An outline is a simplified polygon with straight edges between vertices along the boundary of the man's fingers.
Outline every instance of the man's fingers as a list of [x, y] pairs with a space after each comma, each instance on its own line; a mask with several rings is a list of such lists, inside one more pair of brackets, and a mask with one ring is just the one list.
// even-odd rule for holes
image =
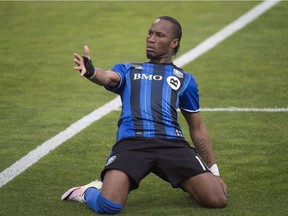
[[80, 55], [77, 53], [73, 53], [74, 57], [79, 60], [83, 59], [82, 58], [81, 55]]
[[75, 58], [74, 60], [73, 60], [76, 65], [80, 66], [81, 62], [80, 60], [79, 62], [79, 60]]
[[76, 66], [75, 65], [74, 70], [76, 70], [80, 72], [80, 76], [84, 76], [84, 75], [86, 72], [86, 68], [82, 66]]
[[84, 75], [86, 72], [86, 68], [84, 67], [80, 72], [80, 76], [84, 76]]
[[82, 71], [83, 67], [79, 66], [75, 66], [74, 68], [73, 66], [74, 70]]
[[86, 57], [90, 59], [90, 53], [89, 49], [87, 45], [84, 45], [84, 52]]
[[[73, 61], [74, 61], [74, 62], [77, 66], [74, 67], [74, 70], [76, 70], [80, 71], [80, 76], [84, 76], [85, 73], [86, 75], [86, 70], [84, 61], [82, 56], [77, 53], [73, 53], [74, 57], [75, 57]], [[90, 54], [89, 49], [87, 45], [84, 45], [84, 53], [86, 57], [90, 59]]]
[[79, 54], [75, 53], [73, 54], [75, 58], [74, 58], [73, 62], [74, 60], [74, 62], [77, 66], [74, 67], [74, 70], [78, 70], [80, 72], [80, 76], [84, 76], [85, 72], [86, 74], [86, 69], [85, 67], [83, 58], [79, 55]]

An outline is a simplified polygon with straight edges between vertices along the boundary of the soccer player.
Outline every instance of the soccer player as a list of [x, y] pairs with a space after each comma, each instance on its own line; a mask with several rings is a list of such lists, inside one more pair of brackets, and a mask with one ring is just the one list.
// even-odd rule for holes
[[[138, 188], [142, 179], [151, 172], [170, 183], [173, 188], [180, 188], [191, 195], [201, 205], [212, 208], [224, 208], [227, 204], [227, 185], [221, 180], [208, 133], [199, 113], [199, 97], [197, 84], [193, 76], [174, 65], [172, 59], [176, 54], [179, 48], [182, 35], [181, 26], [177, 20], [168, 16], [162, 16], [155, 20], [148, 31], [146, 42], [146, 53], [148, 61], [143, 63], [134, 63], [116, 64], [111, 70], [106, 71], [98, 67], [94, 67], [91, 60], [88, 47], [84, 46], [84, 56], [74, 53], [75, 70], [80, 71], [80, 74], [94, 83], [104, 86], [107, 90], [120, 95], [122, 102], [122, 110], [118, 125], [116, 144], [112, 147], [111, 154], [101, 174], [101, 182], [97, 180], [86, 185], [72, 188], [63, 194], [61, 200], [74, 200], [86, 203], [95, 212], [105, 214], [114, 214], [119, 213], [126, 203], [130, 191]], [[190, 146], [184, 137], [178, 121], [177, 112], [179, 107], [187, 122], [194, 147]]]

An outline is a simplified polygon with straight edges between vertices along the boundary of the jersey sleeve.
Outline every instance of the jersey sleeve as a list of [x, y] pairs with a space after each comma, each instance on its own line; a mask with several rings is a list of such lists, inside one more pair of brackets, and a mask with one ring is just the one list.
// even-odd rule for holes
[[120, 94], [122, 88], [124, 83], [125, 83], [125, 79], [127, 70], [127, 66], [129, 65], [125, 64], [117, 64], [112, 67], [111, 71], [118, 73], [120, 77], [120, 81], [119, 85], [113, 88], [106, 86], [104, 86], [107, 90], [113, 92], [117, 94]]
[[200, 107], [199, 104], [199, 97], [198, 86], [195, 79], [194, 78], [191, 74], [187, 74], [187, 73], [184, 75], [188, 76], [184, 83], [183, 90], [180, 94], [179, 101], [179, 108], [184, 110], [188, 112], [199, 112]]

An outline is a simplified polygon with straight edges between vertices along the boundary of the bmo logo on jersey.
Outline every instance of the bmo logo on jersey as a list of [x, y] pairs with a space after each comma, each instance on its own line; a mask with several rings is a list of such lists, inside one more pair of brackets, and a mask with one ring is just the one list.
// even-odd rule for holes
[[179, 89], [181, 84], [179, 79], [177, 77], [173, 76], [169, 76], [167, 79], [167, 82], [170, 87], [174, 90], [178, 90]]
[[133, 80], [143, 79], [150, 80], [154, 80], [159, 81], [163, 79], [163, 77], [159, 75], [151, 75], [153, 74], [149, 75], [139, 73], [135, 73], [133, 77]]

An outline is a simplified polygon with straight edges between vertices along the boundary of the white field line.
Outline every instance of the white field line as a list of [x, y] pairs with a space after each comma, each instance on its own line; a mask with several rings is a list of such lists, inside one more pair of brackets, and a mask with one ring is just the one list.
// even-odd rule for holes
[[[248, 108], [232, 107], [229, 107], [225, 108], [200, 108], [200, 111], [203, 112], [288, 112], [288, 108]], [[121, 107], [119, 107], [114, 110], [116, 111], [120, 111], [121, 109]], [[178, 112], [180, 112], [180, 109], [177, 109]]]
[[200, 111], [203, 112], [288, 112], [288, 108], [243, 108], [233, 107], [230, 107], [226, 108], [201, 108]]
[[187, 64], [194, 60], [214, 47], [236, 32], [244, 27], [261, 15], [278, 3], [282, 0], [266, 0], [256, 6], [236, 20], [230, 24], [225, 27], [221, 30], [204, 41], [197, 46], [181, 56], [177, 59], [173, 62], [180, 67], [182, 67]]
[[[35, 149], [13, 164], [0, 173], [0, 188], [6, 184], [20, 174], [50, 152], [69, 139], [93, 123], [112, 111], [118, 109], [121, 105], [120, 101], [119, 96], [114, 99], [81, 119], [74, 123], [66, 129], [50, 139], [46, 141], [39, 146]], [[221, 42], [236, 32], [265, 12], [282, 0], [275, 0], [273, 1], [264, 1], [260, 3], [238, 19], [234, 22], [229, 25], [200, 44], [195, 48], [176, 59], [174, 63], [181, 67], [187, 64], [214, 47]]]
[[84, 117], [71, 125], [66, 129], [50, 139], [46, 141], [34, 150], [30, 152], [22, 158], [0, 173], [0, 187], [1, 187], [26, 170], [29, 167], [35, 163], [50, 152], [69, 139], [93, 123], [120, 106], [121, 106], [121, 102], [119, 96]]

